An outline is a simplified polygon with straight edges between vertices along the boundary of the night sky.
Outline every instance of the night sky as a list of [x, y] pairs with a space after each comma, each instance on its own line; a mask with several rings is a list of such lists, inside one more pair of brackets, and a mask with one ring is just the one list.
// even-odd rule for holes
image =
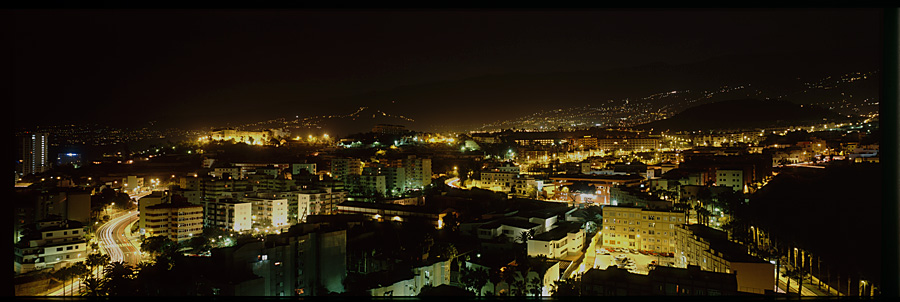
[[[349, 113], [362, 104], [345, 104], [326, 100], [407, 85], [463, 79], [491, 74], [603, 70], [657, 62], [681, 64], [722, 56], [795, 51], [826, 51], [845, 54], [847, 58], [879, 55], [881, 34], [881, 10], [843, 9], [786, 9], [778, 10], [595, 10], [573, 11], [497, 10], [353, 11], [331, 10], [46, 10], [13, 11], [12, 66], [16, 126], [77, 123], [103, 123], [134, 127], [151, 121], [180, 126], [197, 126], [294, 116]], [[304, 110], [284, 110], [284, 105]]]

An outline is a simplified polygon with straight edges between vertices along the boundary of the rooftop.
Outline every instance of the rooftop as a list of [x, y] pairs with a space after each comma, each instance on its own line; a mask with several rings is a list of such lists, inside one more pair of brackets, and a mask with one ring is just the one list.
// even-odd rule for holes
[[156, 209], [177, 208], [184, 208], [201, 207], [203, 206], [187, 202], [176, 202], [174, 203], [163, 203], [147, 207], [147, 209]]
[[418, 213], [438, 214], [442, 213], [442, 210], [431, 207], [423, 206], [401, 205], [395, 204], [373, 203], [365, 202], [349, 201], [345, 201], [337, 206], [350, 207], [354, 207], [395, 211], [413, 212]]
[[523, 229], [531, 229], [540, 226], [539, 224], [528, 222], [527, 218], [519, 217], [505, 217], [487, 223], [478, 227], [481, 229], [494, 229], [503, 225], [515, 227]]
[[549, 231], [534, 236], [533, 240], [548, 241], [555, 241], [560, 240], [566, 237], [570, 233], [576, 233], [581, 230], [580, 223], [563, 222], [559, 222], [556, 227]]
[[555, 175], [550, 177], [551, 180], [579, 179], [598, 180], [619, 180], [623, 181], [634, 180], [643, 180], [645, 177], [638, 175], [634, 174], [624, 175], [614, 175], [594, 174], [590, 175], [584, 174], [566, 174], [562, 175]]

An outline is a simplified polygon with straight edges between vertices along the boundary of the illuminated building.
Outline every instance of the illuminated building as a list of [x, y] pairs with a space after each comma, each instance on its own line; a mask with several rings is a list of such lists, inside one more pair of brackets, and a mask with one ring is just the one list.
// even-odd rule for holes
[[204, 226], [238, 232], [252, 229], [252, 203], [238, 201], [228, 198], [222, 198], [213, 200], [203, 200], [204, 212]]
[[591, 201], [603, 205], [607, 205], [611, 204], [610, 195], [610, 191], [613, 186], [628, 186], [639, 185], [645, 178], [639, 175], [553, 175], [548, 178], [559, 186], [571, 185], [575, 182], [584, 182], [596, 187], [596, 194], [587, 194], [592, 196], [587, 196]]
[[425, 286], [436, 287], [442, 285], [449, 285], [451, 280], [450, 260], [443, 261], [434, 261], [434, 263], [415, 267], [408, 274], [384, 274], [386, 278], [382, 278], [380, 283], [386, 285], [377, 288], [369, 289], [369, 294], [374, 297], [394, 296], [405, 297], [418, 296], [422, 291]]
[[602, 150], [619, 151], [617, 150], [626, 151], [648, 151], [661, 149], [659, 139], [653, 138], [601, 138], [597, 140], [597, 148]]
[[585, 232], [580, 223], [561, 222], [558, 226], [551, 230], [537, 235], [527, 241], [527, 245], [528, 255], [535, 257], [539, 255], [543, 255], [551, 259], [562, 259], [571, 255], [576, 255], [581, 251], [584, 246], [585, 240]]
[[581, 148], [590, 149], [594, 149], [598, 147], [598, 141], [596, 137], [586, 136], [583, 137], [574, 139], [574, 143], [573, 145], [578, 147]]
[[[360, 194], [365, 197], [378, 195], [383, 196], [387, 196], [386, 175], [373, 175], [364, 173], [363, 175], [349, 175], [347, 178], [346, 185], [351, 193], [356, 194]], [[363, 168], [368, 172], [370, 168]]]
[[533, 232], [535, 235], [544, 232], [543, 225], [531, 221], [527, 218], [521, 217], [506, 217], [482, 224], [477, 227], [477, 237], [480, 239], [486, 240], [501, 236], [506, 237], [508, 241], [512, 242], [523, 243], [521, 236], [523, 232]]
[[47, 159], [48, 135], [43, 133], [34, 133], [30, 134], [26, 134], [23, 140], [23, 163], [22, 168], [23, 175], [41, 173], [50, 169], [49, 164]]
[[749, 255], [746, 247], [728, 240], [727, 233], [701, 225], [679, 225], [675, 229], [677, 236], [676, 240], [675, 265], [679, 267], [696, 266], [705, 271], [736, 274], [738, 291], [760, 294], [764, 294], [766, 290], [775, 290], [775, 264], [763, 260]]
[[732, 170], [721, 169], [716, 171], [716, 185], [719, 186], [730, 187], [736, 192], [743, 193], [747, 193], [747, 189], [746, 185], [747, 181], [744, 177], [744, 171], [739, 169]]
[[298, 212], [300, 216], [298, 221], [304, 221], [306, 215], [328, 215], [335, 214], [338, 205], [346, 201], [348, 196], [348, 192], [328, 189], [323, 190], [303, 190], [298, 193]]
[[299, 202], [301, 191], [292, 191], [284, 189], [286, 190], [262, 190], [254, 192], [248, 192], [243, 195], [248, 196], [263, 197], [275, 199], [283, 199], [287, 200], [288, 206], [287, 211], [288, 219], [288, 223], [292, 224], [297, 223], [302, 215], [306, 213], [308, 204], [303, 204], [302, 209]]
[[160, 191], [155, 191], [150, 194], [143, 197], [138, 200], [139, 222], [139, 229], [141, 234], [145, 234], [147, 227], [147, 218], [146, 214], [149, 207], [169, 202], [170, 198], [168, 192]]
[[[244, 196], [243, 201], [252, 203], [252, 211], [253, 223], [260, 226], [281, 228], [288, 225], [288, 200], [263, 197], [250, 197]], [[263, 193], [256, 196], [261, 196], [270, 194], [272, 193]]]
[[21, 238], [16, 244], [14, 250], [14, 269], [16, 273], [25, 273], [36, 270], [49, 269], [56, 269], [86, 260], [88, 254], [87, 245], [84, 235], [84, 225], [76, 221], [60, 220], [44, 220], [29, 226], [34, 232], [27, 232], [30, 236]]
[[261, 145], [268, 144], [271, 139], [276, 139], [285, 135], [280, 130], [272, 129], [264, 131], [243, 131], [232, 129], [223, 129], [221, 130], [212, 131], [206, 136], [200, 138], [200, 141], [206, 140], [225, 141], [233, 140], [238, 143], [245, 143], [251, 145]]
[[645, 210], [641, 207], [619, 206], [604, 206], [603, 211], [603, 247], [626, 248], [657, 252], [676, 253], [676, 230], [677, 226], [684, 224], [684, 213], [675, 211], [665, 211]]
[[63, 165], [71, 165], [76, 168], [82, 167], [82, 156], [78, 153], [74, 153], [68, 152], [66, 153], [59, 153], [57, 157], [57, 164], [62, 166]]
[[414, 189], [422, 189], [431, 183], [432, 172], [431, 165], [431, 159], [425, 158], [417, 158], [415, 155], [411, 155], [401, 161], [401, 166], [406, 170], [406, 174], [410, 187]]
[[348, 175], [360, 175], [362, 172], [362, 163], [359, 159], [349, 158], [336, 158], [331, 160], [331, 175], [335, 180], [344, 181]]
[[211, 171], [209, 173], [210, 176], [221, 179], [230, 177], [234, 179], [243, 179], [243, 174], [240, 167], [230, 166], [226, 167], [216, 167]]
[[[431, 159], [425, 158], [420, 158], [412, 155], [402, 159], [383, 161], [379, 163], [370, 164], [366, 167], [362, 169], [367, 175], [384, 175], [386, 195], [396, 196], [410, 190], [422, 190], [431, 183], [432, 172], [431, 165]], [[335, 171], [343, 174], [345, 170], [343, 160]], [[355, 163], [349, 166], [353, 168]]]
[[204, 210], [202, 206], [184, 202], [179, 202], [175, 203], [165, 203], [149, 206], [145, 210], [140, 213], [141, 219], [145, 223], [144, 234], [145, 237], [163, 236], [171, 240], [180, 242], [192, 238], [193, 236], [202, 234], [204, 221], [203, 218]]

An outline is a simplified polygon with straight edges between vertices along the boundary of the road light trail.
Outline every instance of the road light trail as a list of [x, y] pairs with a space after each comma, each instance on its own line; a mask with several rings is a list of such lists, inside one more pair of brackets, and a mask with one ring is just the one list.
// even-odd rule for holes
[[459, 186], [460, 179], [458, 177], [454, 177], [449, 179], [445, 182], [448, 186], [459, 189], [463, 189]]
[[[110, 256], [110, 262], [123, 262], [127, 264], [137, 264], [141, 260], [139, 248], [132, 243], [126, 236], [126, 229], [134, 222], [138, 219], [138, 211], [131, 211], [114, 218], [100, 226], [95, 236], [100, 239], [103, 252]], [[76, 292], [80, 289], [81, 280], [75, 279], [68, 286], [50, 292], [45, 295], [50, 296], [56, 296], [71, 295], [73, 291]], [[141, 192], [143, 193], [131, 194], [130, 198], [137, 200], [152, 193], [150, 192]], [[97, 277], [102, 278], [102, 271], [99, 271]]]
[[[127, 228], [138, 219], [138, 211], [131, 211], [113, 219], [101, 226], [97, 234], [103, 244], [103, 248], [110, 257], [110, 262], [123, 262], [127, 264], [137, 264], [140, 260], [140, 253], [139, 248], [132, 244], [126, 235]], [[130, 195], [132, 199], [139, 199], [150, 194], [150, 192], [144, 192]]]
[[[125, 228], [137, 219], [138, 214], [135, 210], [119, 217], [113, 219], [101, 226], [100, 230], [98, 232], [103, 248], [110, 257], [110, 262], [126, 262], [125, 259], [126, 252], [133, 252], [134, 247], [125, 236], [124, 233]], [[122, 248], [126, 249], [124, 252]]]

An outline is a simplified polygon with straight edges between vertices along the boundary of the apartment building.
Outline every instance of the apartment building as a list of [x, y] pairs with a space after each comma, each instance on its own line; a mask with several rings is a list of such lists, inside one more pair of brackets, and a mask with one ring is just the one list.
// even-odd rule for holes
[[684, 212], [664, 210], [646, 210], [641, 207], [621, 206], [604, 206], [603, 210], [604, 224], [603, 222], [602, 240], [603, 246], [660, 252], [675, 253], [676, 249], [676, 227], [685, 223]]
[[204, 211], [204, 226], [238, 232], [249, 230], [252, 228], [252, 204], [248, 202], [237, 201], [230, 198], [222, 198], [218, 199], [209, 199], [203, 201]]
[[749, 183], [749, 179], [745, 178], [745, 174], [743, 170], [739, 169], [720, 169], [716, 171], [716, 185], [718, 186], [731, 187], [735, 192], [744, 193], [748, 193], [747, 183]]
[[288, 200], [284, 198], [276, 198], [275, 194], [263, 192], [247, 193], [242, 200], [251, 203], [252, 207], [252, 213], [251, 217], [254, 225], [261, 227], [272, 227], [279, 228], [288, 226]]
[[142, 223], [145, 227], [141, 231], [144, 237], [164, 236], [174, 241], [181, 241], [189, 239], [194, 236], [202, 233], [204, 224], [203, 217], [204, 211], [203, 206], [193, 204], [185, 202], [178, 202], [176, 203], [163, 203], [147, 207], [145, 210], [140, 213]]
[[55, 269], [85, 260], [88, 253], [87, 242], [84, 236], [84, 225], [80, 222], [68, 220], [44, 220], [28, 226], [22, 238], [14, 245], [14, 272], [19, 273], [26, 273], [32, 271], [46, 269]]
[[330, 215], [336, 213], [338, 205], [346, 201], [348, 197], [348, 191], [335, 191], [328, 189], [322, 190], [302, 190], [297, 193], [298, 201], [298, 221], [304, 221], [307, 215]]
[[749, 255], [747, 249], [739, 244], [729, 241], [725, 232], [717, 230], [701, 225], [684, 225], [676, 227], [676, 245], [675, 262], [677, 267], [698, 266], [701, 270], [722, 273], [731, 273], [737, 275], [738, 291], [750, 293], [763, 294], [768, 290], [775, 290], [775, 265], [771, 263]]

